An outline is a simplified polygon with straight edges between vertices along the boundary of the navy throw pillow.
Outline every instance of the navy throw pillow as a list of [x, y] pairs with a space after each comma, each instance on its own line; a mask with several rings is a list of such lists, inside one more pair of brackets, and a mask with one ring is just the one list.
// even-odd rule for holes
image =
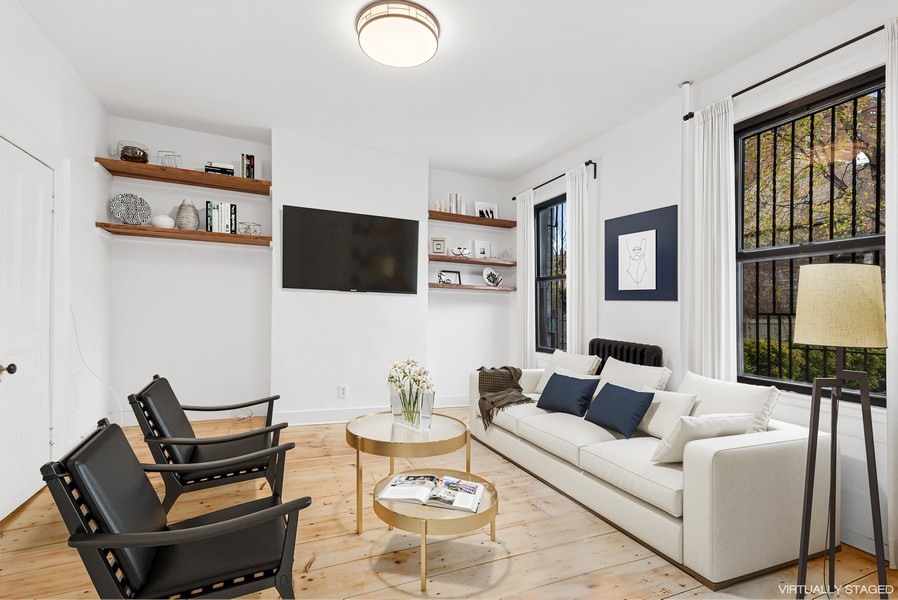
[[606, 383], [594, 400], [585, 416], [586, 420], [601, 426], [618, 432], [629, 438], [633, 435], [652, 402], [655, 393], [649, 392], [640, 392], [612, 384]]
[[587, 411], [598, 383], [599, 379], [580, 379], [566, 376], [555, 373], [549, 379], [538, 401], [537, 407], [548, 410], [567, 413], [582, 417]]

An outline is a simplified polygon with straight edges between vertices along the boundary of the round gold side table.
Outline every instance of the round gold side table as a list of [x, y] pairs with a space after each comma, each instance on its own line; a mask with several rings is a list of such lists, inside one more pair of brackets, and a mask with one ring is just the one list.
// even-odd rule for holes
[[374, 491], [374, 511], [379, 518], [390, 526], [414, 533], [419, 533], [421, 537], [420, 562], [421, 576], [421, 591], [426, 591], [426, 547], [428, 534], [441, 535], [449, 535], [469, 532], [490, 524], [490, 540], [495, 542], [496, 538], [495, 518], [498, 512], [498, 496], [495, 487], [489, 482], [478, 476], [453, 470], [424, 468], [407, 471], [400, 474], [430, 474], [438, 476], [449, 476], [476, 482], [484, 485], [485, 490], [476, 513], [446, 508], [428, 506], [419, 504], [376, 499], [382, 490], [389, 484], [394, 476], [388, 476], [376, 484]]
[[362, 453], [390, 457], [390, 475], [394, 473], [394, 457], [409, 458], [434, 456], [449, 453], [461, 448], [466, 447], [466, 457], [465, 474], [470, 474], [470, 435], [467, 425], [461, 420], [445, 415], [434, 413], [430, 431], [417, 431], [394, 423], [391, 412], [387, 411], [356, 417], [348, 422], [346, 428], [346, 439], [348, 444], [356, 450], [356, 459], [357, 471], [356, 482], [357, 534], [363, 532], [362, 510]]

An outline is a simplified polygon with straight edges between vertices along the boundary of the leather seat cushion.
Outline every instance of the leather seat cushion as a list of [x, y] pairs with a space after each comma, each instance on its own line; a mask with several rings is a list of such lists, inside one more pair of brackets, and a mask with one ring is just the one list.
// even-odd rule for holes
[[660, 442], [655, 438], [646, 436], [593, 444], [582, 448], [580, 452], [580, 468], [609, 483], [666, 512], [674, 517], [683, 517], [683, 495], [684, 481], [681, 463], [656, 463], [649, 460]]
[[[235, 578], [248, 575], [279, 567], [286, 534], [286, 527], [283, 518], [277, 518], [251, 528], [196, 542], [158, 548], [145, 585], [139, 592], [139, 597], [167, 598], [183, 592]], [[169, 526], [171, 530], [182, 529], [220, 522], [246, 514], [254, 513], [277, 503], [273, 498], [266, 498], [211, 513]]]
[[622, 438], [622, 434], [608, 430], [571, 414], [560, 412], [553, 412], [547, 414], [525, 417], [518, 420], [518, 435], [522, 438], [576, 466], [579, 464], [581, 447]]
[[[209, 462], [233, 458], [238, 456], [263, 450], [270, 448], [269, 440], [271, 434], [262, 434], [245, 439], [213, 444], [200, 444], [195, 447], [191, 463]], [[222, 475], [246, 469], [263, 468], [268, 464], [268, 457], [244, 462], [236, 466], [225, 469], [211, 469], [197, 472], [183, 473], [181, 480], [193, 480]]]

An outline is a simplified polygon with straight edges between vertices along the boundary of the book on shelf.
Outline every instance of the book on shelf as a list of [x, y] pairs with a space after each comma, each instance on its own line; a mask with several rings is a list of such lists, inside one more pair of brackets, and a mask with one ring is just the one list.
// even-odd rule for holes
[[254, 154], [241, 154], [240, 171], [240, 176], [245, 178], [254, 179]]
[[464, 480], [448, 476], [439, 476], [428, 474], [405, 474], [395, 476], [378, 496], [378, 500], [387, 500], [401, 502], [416, 503], [433, 507], [446, 508], [471, 512], [476, 512], [484, 491], [484, 486], [479, 483]]
[[235, 203], [217, 202], [206, 201], [206, 231], [221, 233], [237, 233], [237, 208]]

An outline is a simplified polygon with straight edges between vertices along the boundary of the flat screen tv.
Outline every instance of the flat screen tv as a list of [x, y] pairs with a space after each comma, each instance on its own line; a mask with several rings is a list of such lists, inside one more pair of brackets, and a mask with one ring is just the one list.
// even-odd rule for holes
[[419, 221], [292, 206], [283, 206], [283, 287], [300, 289], [417, 294]]

